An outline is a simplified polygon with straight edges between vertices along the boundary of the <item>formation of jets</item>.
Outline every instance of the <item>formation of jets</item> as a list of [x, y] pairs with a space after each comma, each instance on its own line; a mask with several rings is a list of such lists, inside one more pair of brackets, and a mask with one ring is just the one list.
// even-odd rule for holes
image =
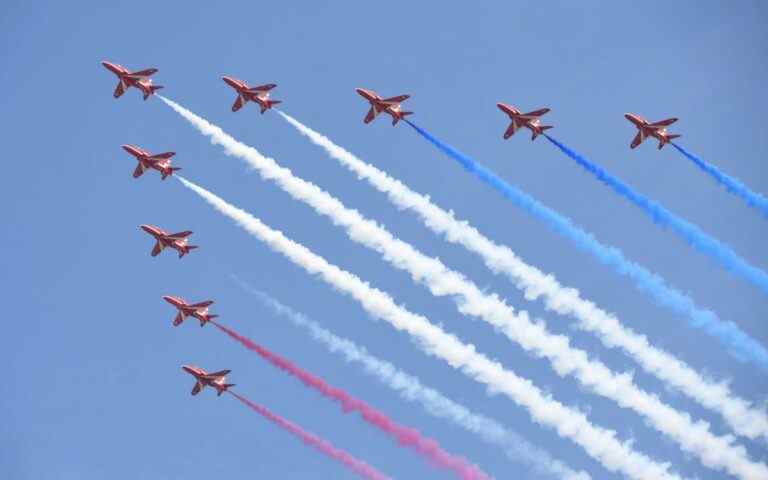
[[[415, 112], [403, 110], [401, 104], [411, 96], [406, 94], [383, 98], [374, 91], [356, 87], [356, 92], [368, 102], [370, 107], [363, 120], [365, 124], [371, 123], [381, 112], [392, 116], [392, 126]], [[237, 96], [231, 108], [233, 112], [239, 111], [249, 101], [258, 104], [262, 114], [282, 101], [269, 99], [270, 91], [278, 85], [271, 83], [251, 87], [244, 81], [224, 75], [221, 79], [236, 91]], [[507, 140], [521, 128], [526, 128], [532, 132], [531, 140], [534, 140], [545, 131], [554, 127], [541, 124], [540, 117], [549, 112], [550, 108], [541, 108], [524, 114], [515, 107], [502, 103], [497, 103], [497, 107], [509, 117], [510, 123], [502, 137]], [[103, 61], [102, 65], [117, 75], [119, 82], [114, 93], [115, 98], [120, 97], [128, 87], [135, 87], [141, 89], [145, 100], [157, 90], [164, 87], [152, 85], [152, 81], [149, 77], [159, 70], [154, 68], [131, 72], [119, 64]], [[655, 137], [659, 142], [659, 149], [681, 135], [668, 133], [666, 127], [676, 122], [678, 118], [671, 118], [651, 123], [636, 114], [626, 113], [625, 117], [636, 126], [638, 132], [629, 146], [634, 149], [648, 137]], [[134, 177], [138, 177], [147, 169], [151, 168], [160, 171], [162, 180], [180, 168], [170, 166], [170, 158], [173, 152], [151, 155], [138, 147], [124, 144], [123, 148], [137, 158], [139, 165], [134, 172]]]
[[[151, 76], [158, 72], [156, 67], [132, 72], [118, 64], [103, 60], [102, 65], [118, 77], [118, 84], [114, 91], [114, 98], [120, 98], [130, 86], [142, 90], [144, 101], [163, 86], [152, 84]], [[270, 99], [270, 92], [278, 85], [271, 83], [251, 87], [246, 82], [224, 75], [221, 79], [236, 91], [237, 96], [231, 108], [233, 112], [239, 111], [247, 102], [257, 103], [262, 114], [282, 101]], [[369, 125], [381, 112], [391, 116], [393, 126], [413, 113], [402, 109], [402, 103], [411, 97], [407, 94], [384, 98], [373, 91], [357, 87], [356, 92], [371, 105], [362, 122]], [[553, 126], [541, 124], [540, 117], [549, 112], [550, 108], [542, 108], [523, 114], [517, 107], [497, 102], [497, 107], [509, 117], [510, 123], [502, 136], [506, 141], [520, 129], [525, 128], [531, 131], [533, 140]], [[139, 162], [133, 172], [134, 179], [140, 177], [148, 170], [157, 170], [163, 181], [181, 168], [170, 165], [175, 152], [152, 154], [138, 146], [126, 144], [121, 147]], [[646, 138], [653, 137], [659, 141], [659, 149], [681, 135], [668, 133], [666, 127], [676, 122], [678, 118], [670, 118], [651, 123], [636, 114], [626, 113], [625, 117], [639, 130], [629, 146], [633, 149], [640, 145]], [[176, 250], [180, 259], [198, 246], [188, 244], [188, 237], [194, 232], [188, 231], [168, 233], [158, 227], [144, 224], [139, 227], [154, 237], [156, 241], [150, 255], [154, 257], [167, 247]], [[162, 298], [177, 310], [172, 324], [179, 327], [187, 317], [193, 317], [200, 322], [201, 327], [219, 315], [209, 313], [208, 307], [215, 302], [208, 300], [191, 304], [179, 297], [167, 295]], [[191, 394], [197, 396], [207, 385], [216, 390], [218, 397], [235, 385], [226, 383], [226, 376], [231, 370], [225, 370], [209, 373], [198, 367], [183, 364], [182, 369], [196, 378]]]

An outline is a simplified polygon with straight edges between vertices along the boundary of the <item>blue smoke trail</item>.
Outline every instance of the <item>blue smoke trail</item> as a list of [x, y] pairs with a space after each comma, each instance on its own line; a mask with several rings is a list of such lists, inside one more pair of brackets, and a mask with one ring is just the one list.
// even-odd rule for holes
[[713, 165], [708, 163], [674, 143], [671, 143], [673, 147], [699, 167], [702, 170], [710, 175], [730, 192], [735, 194], [743, 199], [748, 205], [761, 211], [764, 215], [768, 216], [768, 200], [760, 194], [755, 192], [735, 178], [726, 174]]
[[639, 265], [626, 259], [619, 249], [603, 245], [590, 234], [576, 226], [567, 218], [540, 203], [529, 195], [519, 190], [473, 159], [445, 144], [408, 120], [405, 121], [417, 132], [441, 151], [461, 164], [465, 169], [496, 190], [518, 207], [544, 223], [551, 229], [572, 241], [578, 248], [591, 254], [602, 263], [621, 275], [625, 275], [633, 279], [638, 289], [651, 295], [658, 303], [687, 318], [687, 323], [691, 326], [699, 329], [716, 338], [724, 344], [731, 355], [743, 362], [752, 362], [768, 372], [768, 350], [744, 332], [734, 322], [721, 320], [714, 312], [697, 307], [692, 299], [670, 286], [659, 276]]
[[717, 260], [725, 269], [738, 275], [760, 288], [764, 293], [768, 293], [768, 273], [751, 265], [730, 248], [714, 238], [708, 235], [695, 225], [680, 218], [659, 204], [641, 194], [583, 156], [578, 154], [547, 134], [543, 134], [548, 140], [574, 161], [620, 195], [626, 198], [644, 211], [657, 224], [669, 228], [687, 241], [691, 246]]

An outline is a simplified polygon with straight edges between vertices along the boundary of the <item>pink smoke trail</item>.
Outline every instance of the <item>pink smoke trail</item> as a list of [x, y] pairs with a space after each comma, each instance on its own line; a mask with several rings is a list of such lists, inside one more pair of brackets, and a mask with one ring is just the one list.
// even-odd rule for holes
[[357, 399], [340, 389], [330, 386], [321, 379], [301, 369], [287, 360], [229, 329], [211, 320], [211, 323], [248, 349], [255, 352], [278, 368], [297, 378], [306, 385], [318, 391], [323, 395], [340, 403], [344, 412], [358, 411], [365, 421], [395, 438], [399, 444], [413, 449], [430, 460], [434, 465], [452, 471], [460, 478], [464, 480], [489, 480], [489, 476], [463, 458], [454, 456], [444, 451], [435, 440], [423, 437], [417, 430], [397, 424], [383, 413], [375, 409], [361, 400]]
[[265, 418], [298, 437], [306, 444], [311, 446], [331, 458], [340, 462], [363, 478], [370, 480], [389, 480], [389, 478], [364, 462], [357, 459], [347, 452], [337, 448], [328, 442], [311, 433], [305, 431], [297, 425], [271, 412], [263, 406], [254, 403], [242, 396], [228, 389], [228, 392], [248, 407], [261, 415]]

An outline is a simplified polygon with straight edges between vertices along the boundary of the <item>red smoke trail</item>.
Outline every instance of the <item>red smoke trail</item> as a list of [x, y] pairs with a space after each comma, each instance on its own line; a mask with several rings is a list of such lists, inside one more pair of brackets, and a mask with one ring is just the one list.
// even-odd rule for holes
[[315, 435], [305, 431], [297, 425], [271, 412], [261, 405], [256, 404], [232, 391], [227, 391], [244, 404], [270, 421], [298, 437], [306, 444], [315, 448], [329, 457], [339, 461], [363, 478], [370, 480], [389, 480], [389, 478], [364, 462], [355, 458], [350, 454], [333, 446], [328, 442], [320, 438]]
[[211, 323], [250, 350], [255, 352], [278, 368], [296, 377], [306, 385], [313, 388], [322, 394], [340, 403], [344, 412], [358, 411], [364, 420], [395, 438], [399, 444], [414, 449], [439, 467], [453, 471], [457, 476], [465, 480], [488, 480], [489, 476], [463, 458], [454, 456], [444, 451], [436, 441], [424, 437], [415, 429], [397, 424], [382, 413], [360, 400], [353, 397], [342, 390], [329, 385], [319, 378], [301, 369], [289, 361], [258, 345], [249, 339], [211, 320]]

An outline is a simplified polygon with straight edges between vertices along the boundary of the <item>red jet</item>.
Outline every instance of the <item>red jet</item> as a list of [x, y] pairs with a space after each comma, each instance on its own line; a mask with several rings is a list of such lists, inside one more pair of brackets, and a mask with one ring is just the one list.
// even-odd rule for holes
[[635, 148], [643, 142], [647, 138], [651, 136], [659, 140], [658, 149], [661, 149], [665, 144], [669, 143], [674, 139], [680, 137], [681, 135], [667, 133], [666, 127], [676, 122], [678, 118], [670, 118], [652, 123], [650, 123], [638, 115], [626, 113], [625, 118], [634, 124], [638, 130], [637, 134], [630, 145], [631, 150]]
[[117, 75], [119, 82], [114, 92], [114, 97], [118, 98], [123, 95], [126, 89], [130, 87], [134, 87], [142, 89], [144, 101], [156, 91], [165, 87], [152, 85], [152, 81], [149, 77], [159, 70], [155, 68], [147, 69], [135, 72], [131, 72], [121, 65], [104, 61], [101, 62], [103, 66]]
[[235, 384], [227, 384], [225, 378], [226, 375], [230, 373], [230, 370], [226, 370], [210, 373], [205, 372], [203, 369], [193, 366], [183, 365], [182, 369], [195, 377], [196, 382], [191, 392], [192, 395], [197, 395], [205, 386], [209, 386], [217, 390], [217, 395], [220, 396], [231, 387], [235, 386]]
[[154, 169], [160, 172], [162, 181], [175, 172], [182, 168], [171, 166], [171, 159], [175, 154], [175, 152], [167, 152], [156, 154], [151, 154], [139, 147], [132, 145], [122, 145], [122, 148], [136, 158], [139, 163], [133, 173], [133, 178], [138, 178], [148, 169]]
[[401, 110], [401, 103], [410, 97], [410, 95], [401, 95], [383, 99], [375, 92], [357, 87], [356, 92], [370, 103], [371, 106], [364, 120], [365, 125], [369, 123], [380, 113], [385, 112], [393, 117], [392, 126], [397, 124], [399, 120], [403, 119], [405, 116], [413, 114], [414, 112]]
[[250, 101], [256, 102], [260, 105], [262, 114], [273, 106], [283, 102], [276, 100], [269, 100], [269, 91], [276, 87], [276, 84], [267, 84], [254, 87], [250, 87], [243, 81], [226, 76], [221, 78], [234, 89], [235, 89], [238, 95], [232, 107], [232, 111], [235, 112], [242, 108], [244, 104]]
[[187, 237], [194, 232], [186, 231], [170, 234], [155, 226], [146, 225], [139, 226], [146, 232], [152, 235], [157, 240], [151, 252], [151, 256], [157, 256], [164, 248], [169, 247], [179, 251], [179, 258], [181, 258], [192, 250], [198, 248], [198, 246], [187, 244]]
[[539, 117], [549, 112], [550, 108], [544, 108], [526, 113], [522, 113], [514, 107], [501, 103], [497, 103], [498, 108], [510, 117], [511, 123], [503, 135], [504, 140], [509, 138], [520, 128], [525, 127], [532, 131], [532, 140], [534, 140], [547, 129], [554, 128], [551, 126], [541, 125]]
[[170, 296], [163, 296], [162, 298], [175, 307], [178, 311], [173, 323], [174, 326], [178, 326], [190, 315], [196, 318], [200, 321], [200, 326], [202, 327], [209, 321], [219, 316], [217, 315], [208, 313], [208, 307], [215, 302], [209, 300], [192, 304], [187, 303], [186, 301], [178, 297]]

